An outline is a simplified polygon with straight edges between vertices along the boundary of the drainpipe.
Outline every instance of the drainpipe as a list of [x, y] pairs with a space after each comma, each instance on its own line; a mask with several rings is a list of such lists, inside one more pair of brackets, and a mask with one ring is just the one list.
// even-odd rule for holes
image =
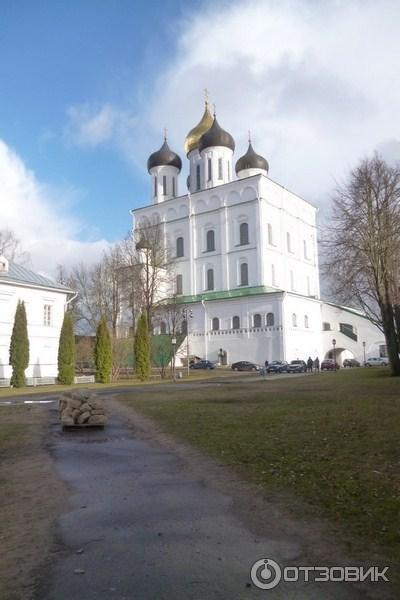
[[208, 360], [208, 337], [207, 328], [207, 314], [205, 302], [204, 300], [201, 300], [201, 303], [204, 309], [204, 326], [205, 346], [205, 360]]

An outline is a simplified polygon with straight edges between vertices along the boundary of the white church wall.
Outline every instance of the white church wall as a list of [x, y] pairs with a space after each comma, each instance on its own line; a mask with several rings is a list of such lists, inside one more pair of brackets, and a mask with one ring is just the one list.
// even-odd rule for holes
[[[18, 300], [24, 301], [26, 309], [30, 347], [29, 366], [26, 372], [26, 377], [56, 377], [58, 372], [57, 361], [59, 337], [63, 320], [65, 303], [67, 298], [66, 294], [49, 290], [6, 284], [1, 284], [0, 289], [0, 379], [10, 379], [12, 370], [9, 364], [9, 347], [16, 308]], [[44, 305], [51, 306], [50, 325], [44, 325]]]
[[[237, 299], [228, 299], [208, 301], [189, 305], [194, 314], [189, 326], [190, 333], [189, 338], [190, 353], [214, 361], [218, 360], [218, 354], [221, 348], [227, 353], [228, 364], [241, 360], [250, 360], [262, 364], [267, 360], [277, 360], [284, 357], [282, 326], [281, 294], [277, 293]], [[267, 325], [267, 314], [274, 314], [274, 323], [271, 327]], [[213, 319], [219, 319], [219, 331], [213, 331]], [[261, 315], [261, 325], [256, 327], [254, 320], [255, 315]], [[240, 327], [233, 329], [233, 317], [238, 317]]]
[[[370, 321], [366, 318], [353, 312], [338, 306], [326, 303], [322, 303], [321, 307], [322, 323], [322, 345], [324, 357], [333, 351], [332, 339], [336, 340], [335, 350], [338, 363], [341, 364], [344, 358], [354, 358], [362, 364], [364, 361], [364, 349], [363, 342], [365, 342], [365, 355], [367, 359], [371, 357], [379, 357], [382, 349], [385, 345], [385, 341], [383, 333]], [[349, 325], [353, 327], [353, 332], [357, 338], [356, 340], [342, 332], [341, 324]], [[329, 325], [330, 329], [323, 329], [328, 327]]]
[[314, 359], [317, 355], [321, 361], [322, 356], [321, 333], [322, 328], [321, 317], [321, 309], [319, 301], [287, 293], [284, 300], [284, 320], [283, 318], [284, 328], [285, 360], [289, 361], [297, 359], [306, 360], [310, 356]]

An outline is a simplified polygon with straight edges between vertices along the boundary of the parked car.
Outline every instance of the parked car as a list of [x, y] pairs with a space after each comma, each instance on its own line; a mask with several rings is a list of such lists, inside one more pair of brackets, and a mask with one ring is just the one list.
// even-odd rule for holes
[[331, 370], [329, 371], [335, 370], [339, 370], [340, 367], [339, 364], [332, 359], [326, 359], [322, 361], [321, 366], [321, 371], [326, 370]]
[[260, 366], [254, 363], [247, 361], [238, 361], [240, 362], [233, 363], [231, 366], [232, 370], [239, 371], [258, 371], [260, 370]]
[[213, 369], [215, 368], [215, 364], [208, 360], [200, 360], [200, 361], [193, 363], [190, 365], [190, 369], [207, 369], [205, 370]]
[[306, 372], [307, 370], [307, 366], [304, 360], [292, 360], [287, 366], [287, 372], [290, 373], [297, 373]]
[[389, 364], [389, 359], [385, 357], [371, 357], [373, 358], [368, 358], [365, 363], [365, 366], [369, 367], [376, 366], [388, 366]]
[[287, 361], [273, 361], [268, 365], [267, 369], [267, 373], [278, 373], [287, 372], [287, 369], [288, 365]]
[[360, 367], [360, 362], [355, 359], [351, 358], [349, 359], [345, 359], [343, 362], [343, 367]]

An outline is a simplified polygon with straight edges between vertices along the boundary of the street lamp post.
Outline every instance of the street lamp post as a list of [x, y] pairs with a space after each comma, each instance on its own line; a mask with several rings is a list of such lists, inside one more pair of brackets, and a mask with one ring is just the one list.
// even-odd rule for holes
[[187, 374], [188, 378], [190, 376], [189, 351], [189, 334], [190, 330], [189, 326], [190, 320], [193, 316], [193, 312], [191, 309], [185, 308], [184, 307], [183, 312], [183, 313], [185, 317], [186, 325], [186, 344], [187, 366]]
[[336, 366], [336, 339], [332, 339], [333, 351], [334, 367], [335, 373], [337, 369]]
[[176, 337], [173, 337], [171, 341], [171, 342], [173, 349], [173, 363], [172, 367], [173, 375], [173, 381], [176, 382], [175, 360], [176, 356], [176, 344], [177, 342]]
[[363, 348], [364, 364], [365, 367], [366, 359], [366, 349], [365, 351], [366, 346], [366, 342], [364, 341], [362, 342]]

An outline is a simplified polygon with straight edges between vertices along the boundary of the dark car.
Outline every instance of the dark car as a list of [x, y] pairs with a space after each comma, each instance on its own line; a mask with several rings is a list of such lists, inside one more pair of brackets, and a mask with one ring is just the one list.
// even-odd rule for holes
[[355, 359], [351, 358], [349, 359], [345, 359], [343, 362], [343, 367], [360, 367], [360, 362]]
[[299, 373], [306, 372], [307, 370], [307, 366], [304, 360], [292, 360], [288, 366], [287, 364], [287, 372], [290, 373]]
[[322, 361], [321, 366], [321, 371], [326, 370], [337, 370], [340, 368], [337, 362], [336, 362], [332, 359], [326, 359]]
[[258, 371], [260, 370], [260, 366], [254, 363], [247, 361], [238, 361], [240, 362], [233, 363], [231, 366], [232, 370], [239, 371]]
[[278, 373], [287, 372], [288, 364], [286, 361], [273, 361], [268, 365], [267, 370], [268, 373]]
[[210, 361], [206, 360], [201, 360], [199, 361], [194, 363], [190, 365], [190, 369], [205, 369], [205, 370], [209, 369], [213, 369], [215, 368], [215, 364]]

